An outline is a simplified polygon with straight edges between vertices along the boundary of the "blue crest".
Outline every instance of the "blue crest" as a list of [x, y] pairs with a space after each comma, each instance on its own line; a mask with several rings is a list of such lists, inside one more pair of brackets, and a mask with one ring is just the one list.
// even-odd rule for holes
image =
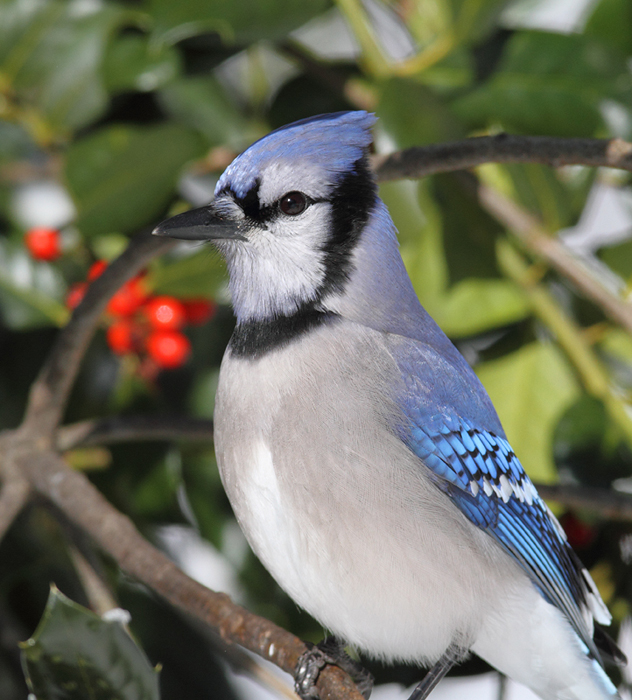
[[289, 163], [308, 162], [322, 167], [324, 172], [335, 176], [353, 170], [353, 164], [365, 155], [372, 140], [371, 128], [376, 122], [375, 115], [363, 111], [350, 111], [319, 115], [301, 120], [277, 129], [254, 143], [231, 163], [218, 181], [216, 194], [229, 186], [238, 197], [243, 197], [254, 185], [257, 178], [270, 163]]

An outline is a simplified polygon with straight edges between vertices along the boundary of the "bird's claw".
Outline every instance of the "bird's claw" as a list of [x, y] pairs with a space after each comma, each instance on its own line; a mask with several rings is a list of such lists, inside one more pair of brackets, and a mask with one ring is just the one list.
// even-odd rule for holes
[[306, 641], [308, 650], [301, 655], [298, 661], [294, 676], [295, 680], [295, 691], [302, 700], [314, 700], [320, 696], [316, 687], [316, 683], [322, 669], [329, 664], [334, 666], [336, 662], [316, 645]]
[[317, 645], [306, 642], [309, 649], [299, 658], [295, 674], [295, 692], [304, 700], [313, 700], [319, 697], [316, 683], [323, 668], [327, 665], [336, 665], [350, 675], [365, 700], [369, 700], [373, 686], [373, 676], [356, 661], [345, 652], [344, 645], [334, 638], [328, 636]]

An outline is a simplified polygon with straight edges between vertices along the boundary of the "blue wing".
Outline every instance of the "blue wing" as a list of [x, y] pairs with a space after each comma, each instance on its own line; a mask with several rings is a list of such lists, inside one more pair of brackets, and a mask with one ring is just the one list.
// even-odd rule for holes
[[470, 368], [463, 361], [441, 355], [415, 344], [399, 364], [407, 387], [401, 405], [409, 423], [401, 433], [402, 438], [429, 469], [434, 481], [472, 523], [492, 536], [524, 569], [545, 599], [563, 612], [592, 653], [599, 658], [593, 639], [591, 611], [601, 621], [607, 621], [607, 613], [590, 578], [568, 543], [561, 527], [539, 496], [507, 441], [488, 397]]

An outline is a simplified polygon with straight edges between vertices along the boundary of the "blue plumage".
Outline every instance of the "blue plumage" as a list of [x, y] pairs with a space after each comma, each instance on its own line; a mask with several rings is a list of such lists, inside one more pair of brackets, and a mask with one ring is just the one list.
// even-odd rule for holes
[[[489, 399], [469, 368], [458, 357], [453, 371], [468, 379], [469, 392], [464, 392], [462, 382], [451, 382], [433, 393], [431, 401], [423, 401], [421, 386], [438, 386], [431, 378], [436, 370], [436, 363], [431, 362], [437, 353], [427, 349], [422, 351], [418, 343], [401, 343], [398, 350], [400, 368], [406, 380], [406, 390], [399, 398], [400, 407], [408, 422], [399, 429], [402, 439], [432, 473], [436, 484], [474, 525], [491, 535], [521, 566], [547, 601], [563, 610], [577, 633], [596, 658], [600, 657], [592, 638], [593, 631], [582, 610], [588, 605], [588, 587], [575, 554], [567, 543], [565, 534], [540, 497], [508, 442]], [[450, 355], [442, 347], [444, 359]]]
[[158, 227], [157, 234], [213, 240], [227, 260], [237, 325], [222, 364], [216, 407], [216, 451], [221, 475], [236, 514], [255, 552], [292, 597], [338, 636], [376, 656], [436, 662], [444, 673], [455, 648], [471, 650], [548, 700], [603, 700], [617, 694], [602, 668], [600, 652], [617, 655], [616, 647], [595, 631], [593, 621], [609, 624], [610, 617], [589, 575], [567, 543], [564, 532], [537, 493], [508, 442], [489, 397], [468, 364], [419, 303], [398, 251], [395, 227], [377, 194], [367, 161], [374, 117], [363, 112], [346, 112], [304, 120], [270, 133], [233, 161], [218, 182], [215, 201], [207, 207], [177, 216]]

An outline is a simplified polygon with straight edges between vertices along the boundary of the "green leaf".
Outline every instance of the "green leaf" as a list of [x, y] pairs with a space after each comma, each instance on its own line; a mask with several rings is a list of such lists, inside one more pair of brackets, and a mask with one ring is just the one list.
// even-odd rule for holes
[[434, 318], [448, 336], [455, 338], [474, 335], [525, 319], [530, 314], [530, 307], [521, 291], [511, 282], [503, 280], [473, 278], [464, 280], [455, 285], [442, 299], [438, 310], [434, 314]]
[[220, 33], [224, 40], [244, 44], [263, 39], [279, 39], [321, 13], [331, 5], [327, 0], [303, 0], [299, 3], [292, 0], [241, 0], [237, 3], [233, 0], [188, 0], [188, 2], [173, 2], [173, 0], [149, 0], [149, 10], [155, 20], [157, 36], [167, 43], [173, 43], [200, 33], [216, 31]]
[[1, 120], [0, 121], [0, 162], [9, 162], [13, 160], [27, 159], [34, 152], [34, 145], [27, 133], [21, 125]]
[[564, 175], [557, 172], [549, 167], [533, 163], [531, 164], [511, 164], [503, 165], [510, 177], [516, 194], [520, 202], [540, 217], [549, 231], [556, 232], [561, 229], [575, 224], [583, 209], [597, 170], [585, 170], [586, 177], [563, 179]]
[[432, 186], [435, 201], [440, 210], [443, 223], [443, 244], [448, 267], [450, 285], [475, 276], [486, 278], [499, 276], [496, 264], [495, 242], [502, 229], [498, 223], [487, 213], [463, 186], [455, 174], [443, 174], [432, 177]]
[[455, 34], [461, 42], [478, 42], [494, 28], [495, 21], [503, 9], [510, 4], [511, 0], [449, 0], [452, 9]]
[[595, 7], [584, 28], [584, 34], [600, 40], [610, 47], [615, 48], [626, 54], [632, 54], [632, 3], [628, 0], [602, 0]]
[[462, 125], [447, 105], [432, 91], [426, 87], [404, 79], [392, 79], [383, 83], [376, 113], [380, 120], [379, 127], [387, 132], [398, 148], [405, 148], [461, 138], [465, 135]]
[[112, 3], [96, 3], [89, 6], [79, 0], [34, 0], [26, 4], [20, 0], [0, 3], [0, 82], [9, 86], [25, 104], [33, 106], [43, 116], [52, 132], [61, 134], [88, 124], [104, 111], [108, 98], [101, 74], [103, 59], [109, 40], [115, 30], [124, 24], [137, 21], [139, 14]]
[[48, 263], [34, 261], [22, 246], [0, 238], [0, 315], [5, 325], [16, 330], [25, 330], [29, 328], [54, 325], [63, 326], [69, 318], [69, 313], [62, 301], [66, 288], [63, 278], [55, 266]]
[[73, 198], [78, 212], [77, 225], [85, 236], [115, 232], [131, 232], [152, 222], [164, 209], [172, 196], [181, 169], [190, 160], [201, 155], [203, 148], [200, 138], [188, 129], [174, 125], [162, 125], [147, 127], [117, 126], [104, 128], [76, 142], [68, 149], [65, 174], [69, 190]]
[[200, 251], [171, 262], [160, 261], [150, 272], [148, 282], [154, 293], [172, 295], [182, 299], [201, 297], [214, 298], [221, 287], [225, 285], [227, 277], [225, 265], [222, 259], [214, 249], [207, 246]]
[[111, 43], [105, 56], [104, 65], [104, 78], [107, 91], [116, 92], [137, 90], [143, 92], [155, 90], [170, 82], [178, 75], [180, 67], [180, 57], [176, 50], [172, 47], [151, 43], [146, 36], [124, 34]]
[[598, 254], [600, 259], [604, 262], [615, 272], [628, 282], [628, 286], [632, 281], [632, 240], [628, 240], [606, 247], [600, 249]]
[[32, 638], [20, 644], [22, 651], [22, 662], [29, 690], [40, 700], [159, 700], [158, 674], [119, 622], [108, 622], [64, 596], [57, 588], [53, 586], [42, 618]]
[[158, 98], [161, 105], [169, 115], [185, 125], [194, 128], [205, 137], [210, 145], [225, 145], [236, 150], [243, 150], [255, 137], [247, 121], [227, 95], [224, 89], [213, 76], [197, 76], [179, 79], [158, 93]]
[[597, 41], [580, 35], [564, 35], [533, 31], [517, 32], [508, 43], [498, 70], [487, 83], [454, 103], [455, 112], [474, 129], [500, 122], [505, 129], [520, 132], [569, 136], [590, 136], [605, 126], [600, 111], [602, 100], [609, 99], [628, 108], [632, 105], [632, 79], [623, 56]]
[[553, 482], [557, 477], [552, 451], [554, 431], [562, 414], [580, 396], [580, 389], [571, 368], [560, 350], [554, 344], [532, 343], [505, 357], [482, 364], [475, 370], [493, 401], [512, 447], [531, 478], [536, 481]]

